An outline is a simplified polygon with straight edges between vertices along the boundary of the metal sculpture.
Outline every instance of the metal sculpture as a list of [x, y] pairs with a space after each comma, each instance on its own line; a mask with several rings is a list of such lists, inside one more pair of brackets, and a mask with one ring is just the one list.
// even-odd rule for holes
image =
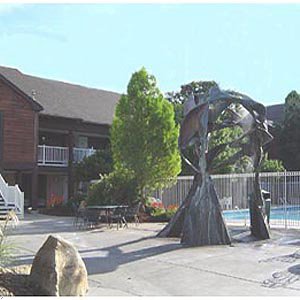
[[[199, 95], [191, 93], [184, 105], [184, 119], [181, 125], [178, 144], [183, 158], [194, 170], [195, 174], [192, 186], [186, 198], [170, 222], [158, 235], [162, 237], [181, 237], [182, 243], [193, 246], [221, 244], [231, 244], [230, 238], [222, 214], [217, 194], [210, 175], [216, 168], [233, 163], [244, 156], [251, 157], [255, 174], [253, 188], [253, 200], [251, 204], [251, 232], [257, 239], [266, 239], [270, 237], [263, 211], [263, 202], [259, 180], [259, 169], [263, 154], [263, 146], [271, 141], [272, 137], [268, 131], [268, 126], [265, 107], [247, 96], [237, 92], [220, 90], [217, 85], [210, 89], [208, 94]], [[233, 126], [239, 126], [243, 133], [237, 140], [208, 149], [209, 134], [214, 131]], [[218, 165], [214, 165], [214, 159], [228, 146], [237, 148], [237, 152], [229, 158]], [[197, 162], [196, 166], [184, 156], [185, 149], [193, 145]], [[221, 115], [226, 114], [221, 123], [217, 121]]]

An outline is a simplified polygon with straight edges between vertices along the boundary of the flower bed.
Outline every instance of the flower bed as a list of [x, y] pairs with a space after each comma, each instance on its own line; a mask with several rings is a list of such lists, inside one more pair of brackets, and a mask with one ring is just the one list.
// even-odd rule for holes
[[169, 222], [170, 220], [176, 212], [179, 206], [175, 205], [170, 205], [166, 207], [163, 204], [160, 200], [153, 198], [148, 198], [146, 202], [146, 212], [148, 215], [148, 220], [146, 221], [153, 222]]
[[63, 200], [64, 202], [63, 196], [60, 196], [52, 194], [50, 198], [47, 201], [46, 206], [45, 208], [41, 208], [39, 209], [39, 213], [48, 215], [59, 216], [73, 216], [74, 214], [71, 207], [70, 203], [64, 203]]

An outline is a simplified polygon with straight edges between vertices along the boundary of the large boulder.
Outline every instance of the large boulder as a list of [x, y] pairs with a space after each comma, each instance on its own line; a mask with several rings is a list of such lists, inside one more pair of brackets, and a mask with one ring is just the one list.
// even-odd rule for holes
[[57, 296], [84, 296], [88, 289], [87, 271], [85, 265], [78, 252], [71, 244], [60, 237], [50, 235], [46, 241], [36, 254], [32, 266], [30, 274], [30, 280], [38, 294], [42, 295]]

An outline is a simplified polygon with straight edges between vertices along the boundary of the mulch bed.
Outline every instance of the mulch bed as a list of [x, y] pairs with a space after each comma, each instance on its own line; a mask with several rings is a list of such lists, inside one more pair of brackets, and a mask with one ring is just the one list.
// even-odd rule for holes
[[71, 209], [72, 208], [66, 207], [54, 207], [52, 208], [41, 208], [39, 209], [39, 213], [47, 215], [58, 216], [72, 216], [74, 215]]
[[29, 281], [29, 277], [31, 265], [23, 265], [19, 266], [10, 268], [4, 268], [0, 267], [0, 296], [34, 296], [35, 294], [31, 286]]

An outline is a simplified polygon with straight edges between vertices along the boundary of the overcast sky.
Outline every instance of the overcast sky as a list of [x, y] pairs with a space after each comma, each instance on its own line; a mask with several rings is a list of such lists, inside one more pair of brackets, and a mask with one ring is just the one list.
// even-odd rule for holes
[[221, 88], [232, 89], [242, 92], [267, 105], [283, 102], [287, 94], [294, 89], [300, 91], [300, 40], [299, 36], [300, 20], [300, 5], [263, 4], [192, 4], [188, 5], [178, 4], [97, 4], [49, 4], [0, 4], [0, 65], [16, 67], [24, 73], [125, 93], [126, 87], [132, 73], [143, 66], [157, 78], [159, 87], [163, 92], [178, 90], [182, 84], [195, 80], [214, 80], [220, 84]]

